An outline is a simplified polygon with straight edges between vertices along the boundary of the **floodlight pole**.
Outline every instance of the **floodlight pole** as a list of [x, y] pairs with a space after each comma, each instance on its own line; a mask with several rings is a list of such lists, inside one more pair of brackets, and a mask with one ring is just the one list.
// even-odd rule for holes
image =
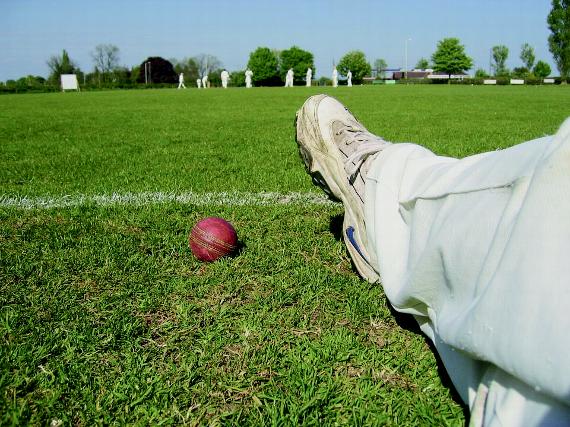
[[411, 38], [407, 38], [405, 41], [405, 65], [404, 76], [407, 81], [408, 65], [408, 42], [412, 40]]

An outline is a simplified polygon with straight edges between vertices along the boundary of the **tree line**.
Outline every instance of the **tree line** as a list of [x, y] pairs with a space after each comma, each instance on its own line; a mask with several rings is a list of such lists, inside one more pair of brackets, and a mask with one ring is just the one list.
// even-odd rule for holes
[[[76, 74], [81, 85], [93, 88], [120, 88], [177, 84], [179, 74], [183, 72], [187, 83], [207, 75], [211, 85], [221, 86], [220, 74], [223, 69], [223, 63], [214, 55], [204, 54], [182, 59], [154, 57], [147, 58], [140, 64], [130, 68], [120, 65], [120, 49], [113, 44], [100, 44], [90, 53], [94, 66], [92, 72], [84, 73], [64, 49], [61, 54], [50, 57], [47, 62], [50, 72], [47, 78], [31, 75], [4, 83], [0, 82], [0, 91], [59, 90], [60, 74]], [[247, 67], [253, 71], [253, 81], [256, 86], [282, 86], [288, 69], [293, 69], [296, 84], [303, 82], [308, 67], [316, 74], [313, 54], [297, 46], [279, 51], [268, 47], [259, 47], [250, 53]], [[520, 54], [521, 66], [509, 70], [506, 65], [510, 49], [503, 45], [492, 46], [490, 53], [491, 73], [479, 67], [475, 72], [475, 78], [496, 77], [543, 78], [553, 72], [547, 62], [536, 59], [533, 47], [526, 43], [521, 46]], [[570, 0], [552, 0], [552, 8], [547, 18], [547, 24], [551, 33], [548, 39], [549, 46], [562, 80], [570, 79]], [[457, 38], [445, 38], [439, 42], [429, 61], [423, 57], [417, 62], [416, 68], [432, 70], [450, 75], [464, 73], [472, 68], [473, 60], [465, 52], [465, 48]], [[377, 78], [384, 78], [387, 64], [384, 59], [377, 59], [372, 67], [362, 51], [356, 50], [345, 54], [336, 65], [341, 76], [345, 76], [351, 70], [354, 83], [358, 84], [374, 70]], [[230, 81], [233, 86], [245, 86], [245, 70], [231, 72]], [[323, 76], [320, 83], [325, 84], [331, 80]]]
[[[506, 63], [509, 53], [509, 49], [503, 45], [494, 46], [491, 50], [491, 69], [489, 73], [482, 68], [478, 68], [475, 72], [475, 78], [498, 77], [514, 77], [531, 79], [536, 78], [544, 78], [550, 75], [552, 71], [548, 63], [540, 60], [536, 62], [536, 57], [534, 52], [534, 48], [525, 42], [521, 47], [520, 57], [521, 63], [521, 67], [516, 67], [511, 71], [506, 67]], [[437, 71], [442, 71], [449, 74], [457, 74], [465, 71], [471, 68], [473, 64], [473, 60], [464, 53], [464, 48], [456, 38], [448, 38], [439, 42], [437, 50], [432, 56], [433, 66], [425, 58], [421, 58], [416, 67], [424, 69], [430, 67]]]
[[[179, 74], [183, 73], [186, 82], [192, 83], [206, 75], [211, 86], [221, 86], [220, 74], [224, 69], [222, 62], [215, 56], [210, 54], [200, 54], [196, 56], [179, 59], [174, 58], [148, 57], [139, 64], [130, 68], [120, 65], [120, 48], [111, 44], [96, 45], [94, 50], [90, 53], [94, 66], [92, 72], [84, 73], [64, 48], [61, 55], [53, 55], [46, 61], [50, 71], [48, 78], [40, 76], [27, 76], [20, 79], [6, 82], [3, 88], [10, 87], [22, 90], [59, 90], [60, 78], [61, 74], [76, 74], [81, 86], [89, 88], [115, 88], [171, 86], [177, 83]], [[267, 47], [259, 47], [250, 53], [247, 67], [253, 71], [253, 83], [257, 86], [278, 86], [284, 84], [286, 72], [290, 69], [294, 69], [294, 81], [298, 83], [304, 80], [308, 68], [312, 69], [315, 75], [314, 54], [297, 46], [293, 46], [288, 49], [278, 50]], [[363, 77], [369, 74], [371, 68], [363, 52], [354, 51], [346, 54], [337, 65], [342, 75], [352, 69], [354, 83], [361, 82]], [[245, 86], [245, 69], [231, 72], [230, 81], [233, 86]], [[324, 78], [322, 83], [326, 83], [329, 79]]]

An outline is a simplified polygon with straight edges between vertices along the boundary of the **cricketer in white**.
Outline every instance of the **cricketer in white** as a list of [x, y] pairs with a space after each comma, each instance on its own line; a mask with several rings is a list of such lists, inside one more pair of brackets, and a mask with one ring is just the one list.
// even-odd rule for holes
[[222, 87], [225, 89], [227, 89], [228, 85], [229, 77], [230, 79], [229, 73], [227, 70], [223, 70], [221, 73], [221, 77]]
[[[317, 183], [345, 204], [345, 225], [354, 225], [354, 230], [365, 227], [365, 236], [360, 238], [361, 248], [345, 239], [360, 273], [374, 281], [379, 274], [387, 298], [396, 310], [414, 315], [422, 330], [433, 342], [457, 390], [471, 410], [470, 425], [509, 426], [570, 425], [570, 175], [570, 118], [565, 122], [555, 136], [544, 137], [503, 150], [458, 159], [438, 156], [421, 146], [406, 143], [390, 144], [366, 131], [335, 99], [321, 95], [309, 99], [298, 113], [297, 137], [302, 157]], [[362, 165], [364, 202], [363, 219], [359, 223], [357, 188], [346, 184], [348, 175], [339, 179], [353, 159], [368, 156]], [[371, 271], [359, 258], [367, 255]], [[354, 150], [352, 154], [338, 155], [344, 149]]]
[[252, 86], [252, 80], [253, 72], [248, 68], [245, 73], [245, 78], [246, 88], [251, 88]]
[[289, 69], [286, 74], [285, 88], [286, 87], [293, 87], [294, 75], [294, 73], [292, 69]]
[[311, 86], [312, 78], [312, 69], [310, 68], [308, 68], [306, 74], [306, 86], [309, 87]]
[[338, 72], [336, 68], [337, 67], [333, 67], [332, 78], [332, 86], [334, 87], [338, 87]]

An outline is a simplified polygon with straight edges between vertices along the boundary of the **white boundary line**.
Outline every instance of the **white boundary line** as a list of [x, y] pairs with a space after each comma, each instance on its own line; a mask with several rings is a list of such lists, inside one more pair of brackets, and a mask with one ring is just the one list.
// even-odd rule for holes
[[12, 195], [0, 195], [0, 208], [38, 209], [65, 208], [82, 206], [86, 205], [100, 207], [128, 205], [133, 206], [154, 205], [168, 203], [202, 206], [212, 205], [225, 206], [261, 206], [284, 205], [335, 205], [322, 194], [293, 192], [289, 193], [265, 192], [258, 193], [246, 192], [216, 192], [198, 193], [194, 192], [174, 193], [152, 192], [142, 192], [140, 193], [117, 193], [98, 195], [74, 195], [35, 197]]

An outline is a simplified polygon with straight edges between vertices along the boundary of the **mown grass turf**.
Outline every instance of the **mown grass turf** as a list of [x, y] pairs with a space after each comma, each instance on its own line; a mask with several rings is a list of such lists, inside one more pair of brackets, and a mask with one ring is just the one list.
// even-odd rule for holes
[[[366, 283], [355, 275], [338, 231], [340, 207], [304, 205], [244, 206], [200, 206], [168, 203], [157, 205], [100, 207], [89, 205], [60, 209], [0, 208], [0, 419], [2, 424], [47, 424], [57, 419], [67, 424], [334, 425], [462, 425], [464, 412], [443, 382], [435, 358], [423, 337], [413, 330], [413, 322], [390, 311], [380, 286]], [[297, 155], [293, 128], [294, 114], [308, 95], [320, 92], [317, 88], [241, 90], [172, 90], [53, 94], [0, 97], [0, 192], [5, 196], [54, 196], [135, 192], [315, 191]], [[570, 110], [570, 95], [566, 87], [480, 87], [400, 86], [327, 89], [344, 102], [371, 130], [392, 140], [420, 142], [440, 154], [461, 156], [504, 147], [554, 131]], [[187, 248], [186, 236], [197, 219], [209, 215], [220, 215], [233, 222], [245, 247], [237, 257], [210, 264], [197, 263]]]
[[[311, 191], [311, 185], [299, 163], [292, 139], [294, 114], [308, 95], [323, 92], [318, 88], [277, 88], [248, 90], [160, 90], [3, 96], [0, 100], [0, 132], [2, 163], [0, 183], [3, 192], [22, 194], [92, 194], [112, 191], [225, 191], [229, 188], [247, 191]], [[324, 91], [336, 95], [373, 131], [390, 140], [418, 142], [440, 154], [461, 157], [483, 151], [506, 147], [556, 130], [570, 110], [569, 91], [564, 87], [490, 87], [398, 86], [394, 87], [364, 87], [329, 89]]]

